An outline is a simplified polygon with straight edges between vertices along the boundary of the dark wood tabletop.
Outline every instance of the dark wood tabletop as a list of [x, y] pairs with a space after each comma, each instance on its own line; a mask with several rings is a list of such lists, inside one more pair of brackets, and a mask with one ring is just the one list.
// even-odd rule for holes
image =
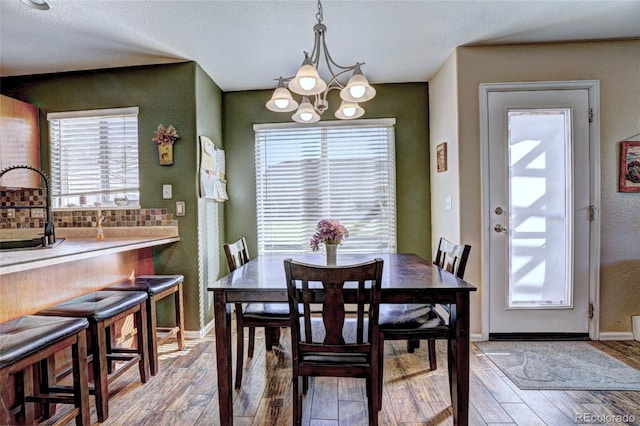
[[[469, 292], [477, 290], [474, 286], [435, 266], [431, 262], [413, 254], [365, 254], [338, 252], [338, 265], [354, 264], [380, 257], [384, 261], [381, 303], [446, 303], [456, 305], [457, 317], [449, 323], [456, 338], [448, 343], [451, 354], [451, 390], [454, 425], [468, 425], [469, 377]], [[323, 265], [325, 261], [324, 254], [273, 254], [261, 255], [207, 287], [214, 295], [214, 311], [220, 417], [222, 424], [233, 425], [231, 342], [230, 320], [227, 314], [227, 304], [238, 302], [287, 302], [287, 294], [283, 260], [288, 258], [307, 263]]]

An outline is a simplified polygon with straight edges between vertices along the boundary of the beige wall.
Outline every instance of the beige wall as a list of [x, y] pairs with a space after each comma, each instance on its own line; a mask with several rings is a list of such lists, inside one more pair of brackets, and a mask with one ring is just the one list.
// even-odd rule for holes
[[[446, 104], [447, 89], [451, 90], [450, 79], [455, 78], [458, 104], [457, 121], [450, 117], [441, 125], [431, 120], [431, 144], [450, 138], [459, 140], [459, 180], [460, 218], [459, 227], [460, 241], [470, 244], [475, 248], [481, 248], [481, 178], [479, 116], [479, 83], [506, 82], [581, 80], [600, 80], [601, 243], [600, 272], [600, 332], [631, 332], [631, 315], [640, 315], [640, 194], [617, 193], [619, 142], [640, 132], [640, 40], [622, 41], [496, 46], [459, 47], [454, 53], [457, 63], [452, 67], [450, 58], [430, 84], [431, 112]], [[482, 254], [473, 249], [465, 278], [479, 286], [479, 297], [482, 289]], [[481, 333], [481, 314], [478, 296], [472, 308], [472, 333]], [[449, 184], [436, 176], [436, 171], [432, 169], [432, 190], [435, 194]], [[437, 236], [443, 223], [435, 219], [431, 234]], [[457, 133], [452, 126], [457, 123]]]
[[[460, 232], [459, 171], [458, 104], [456, 70], [456, 55], [451, 55], [430, 82], [429, 110], [430, 114], [430, 159], [431, 181], [432, 247], [437, 247], [437, 238], [444, 237], [452, 241], [461, 241]], [[447, 170], [443, 172], [437, 172], [436, 158], [436, 147], [443, 142], [447, 142]], [[453, 206], [450, 210], [445, 209], [445, 197], [451, 197]]]

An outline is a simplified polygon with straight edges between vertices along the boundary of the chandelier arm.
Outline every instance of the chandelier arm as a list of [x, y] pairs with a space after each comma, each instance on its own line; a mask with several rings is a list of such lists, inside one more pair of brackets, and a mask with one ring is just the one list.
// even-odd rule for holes
[[333, 76], [334, 73], [331, 69], [331, 64], [340, 69], [348, 71], [353, 70], [359, 66], [364, 65], [364, 63], [357, 62], [356, 64], [349, 66], [342, 66], [336, 63], [331, 56], [328, 50], [328, 47], [323, 36], [322, 41], [323, 50], [325, 57], [326, 62]]
[[342, 89], [347, 85], [345, 84], [344, 84], [338, 80], [341, 76], [351, 71], [356, 68], [355, 66], [351, 68], [346, 68], [338, 73], [334, 75], [332, 71], [332, 79], [328, 82], [327, 83], [327, 88], [324, 93], [328, 93], [329, 89], [336, 88]]

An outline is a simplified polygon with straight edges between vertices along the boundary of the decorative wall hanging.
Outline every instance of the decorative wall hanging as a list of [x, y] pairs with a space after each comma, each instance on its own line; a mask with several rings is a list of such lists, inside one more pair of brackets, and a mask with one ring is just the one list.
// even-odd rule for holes
[[152, 139], [158, 146], [158, 152], [160, 165], [167, 166], [173, 164], [173, 145], [176, 140], [180, 138], [180, 136], [172, 124], [165, 128], [161, 123], [154, 133], [156, 135]]
[[229, 198], [226, 191], [225, 168], [225, 150], [217, 149], [212, 141], [205, 136], [200, 136], [201, 157], [200, 170], [200, 198], [214, 199], [219, 202], [223, 202]]
[[[635, 141], [627, 140], [621, 142], [619, 181], [619, 192], [640, 192], [640, 140]], [[640, 134], [633, 137], [640, 136]]]
[[448, 143], [444, 142], [436, 146], [436, 156], [437, 168], [437, 172], [443, 172], [447, 170], [447, 144]]

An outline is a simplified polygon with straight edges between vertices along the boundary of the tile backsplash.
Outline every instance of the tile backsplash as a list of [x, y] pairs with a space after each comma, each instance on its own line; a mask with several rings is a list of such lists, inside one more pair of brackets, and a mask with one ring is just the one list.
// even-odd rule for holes
[[[177, 226], [178, 222], [165, 208], [139, 209], [133, 209], [109, 207], [98, 209], [73, 209], [57, 210], [53, 211], [53, 220], [56, 228], [72, 228], [97, 227], [99, 218], [103, 213], [107, 216], [102, 223], [102, 227], [133, 227], [156, 226]], [[45, 203], [45, 191], [41, 189], [22, 189], [18, 190], [0, 190], [0, 229], [43, 228], [46, 216]]]

